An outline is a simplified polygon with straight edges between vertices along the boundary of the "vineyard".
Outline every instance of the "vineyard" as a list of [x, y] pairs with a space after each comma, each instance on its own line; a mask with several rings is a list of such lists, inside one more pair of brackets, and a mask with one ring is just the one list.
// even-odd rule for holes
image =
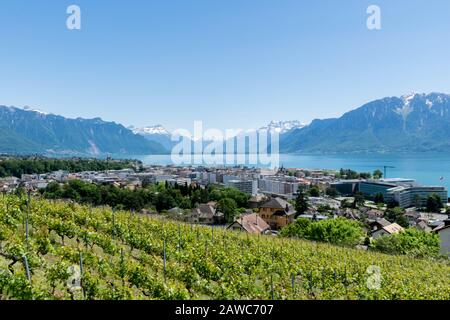
[[109, 299], [346, 299], [450, 299], [450, 263], [415, 259], [403, 256], [393, 256], [317, 243], [264, 236], [252, 236], [244, 233], [227, 231], [223, 229], [182, 224], [122, 211], [115, 212], [108, 208], [94, 208], [71, 203], [5, 195], [0, 197], [0, 299]]

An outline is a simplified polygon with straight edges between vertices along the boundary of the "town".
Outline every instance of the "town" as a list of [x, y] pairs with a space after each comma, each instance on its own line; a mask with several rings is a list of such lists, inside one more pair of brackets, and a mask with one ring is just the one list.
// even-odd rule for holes
[[[412, 228], [428, 233], [438, 234], [440, 241], [440, 254], [447, 255], [450, 251], [450, 210], [448, 204], [448, 190], [441, 186], [423, 186], [412, 179], [402, 178], [383, 178], [383, 173], [378, 170], [373, 173], [358, 173], [351, 170], [319, 170], [292, 168], [265, 169], [239, 166], [235, 167], [170, 166], [151, 165], [145, 166], [139, 165], [113, 170], [69, 172], [63, 169], [46, 173], [23, 174], [19, 177], [11, 176], [0, 178], [0, 189], [4, 194], [24, 190], [50, 198], [68, 198], [74, 200], [85, 199], [69, 195], [75, 190], [55, 196], [66, 185], [80, 183], [137, 192], [151, 186], [155, 187], [160, 186], [173, 189], [193, 200], [187, 203], [184, 199], [178, 201], [158, 198], [164, 193], [157, 189], [153, 190], [157, 200], [136, 204], [125, 201], [121, 205], [126, 209], [135, 210], [141, 214], [162, 216], [187, 223], [207, 225], [256, 234], [276, 236], [286, 227], [293, 224], [300, 219], [306, 219], [312, 222], [343, 218], [361, 223], [365, 228], [367, 238], [364, 244], [369, 244], [372, 239], [399, 233], [407, 228]], [[234, 196], [202, 197], [202, 190], [233, 190], [244, 196], [238, 199]], [[110, 202], [99, 202], [98, 204], [114, 204]], [[85, 196], [88, 200], [94, 196]]]

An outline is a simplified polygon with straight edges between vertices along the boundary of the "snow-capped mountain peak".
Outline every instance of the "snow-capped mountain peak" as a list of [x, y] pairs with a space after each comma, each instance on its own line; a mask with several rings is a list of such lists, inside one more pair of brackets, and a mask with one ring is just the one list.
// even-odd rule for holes
[[394, 112], [403, 117], [404, 120], [407, 120], [406, 119], [411, 112], [413, 112], [413, 108], [411, 106], [411, 102], [413, 101], [417, 94], [413, 92], [413, 93], [406, 95], [402, 96], [401, 98], [403, 101], [403, 106], [400, 107], [395, 109]]
[[23, 109], [24, 110], [26, 111], [38, 113], [42, 115], [48, 115], [49, 113], [36, 109], [31, 108], [33, 107], [28, 106], [24, 106]]
[[297, 120], [292, 120], [290, 121], [272, 121], [266, 126], [260, 128], [259, 130], [267, 130], [270, 132], [276, 132], [280, 134], [283, 134], [294, 129], [298, 129], [302, 128], [306, 126], [307, 125]]
[[143, 127], [139, 128], [132, 128], [132, 130], [135, 134], [144, 135], [170, 135], [170, 132], [163, 127], [164, 126], [157, 124], [159, 125]]
[[403, 101], [403, 105], [394, 110], [397, 113], [405, 117], [409, 115], [413, 111], [412, 102], [417, 100], [418, 104], [424, 103], [430, 109], [434, 108], [435, 105], [444, 104], [450, 100], [450, 96], [446, 94], [438, 93], [424, 94], [426, 93], [414, 93], [406, 95], [401, 96], [401, 100]]
[[404, 102], [407, 103], [408, 103], [415, 98], [416, 94], [417, 95], [419, 94], [415, 92], [411, 92], [410, 94], [404, 95], [401, 97]]

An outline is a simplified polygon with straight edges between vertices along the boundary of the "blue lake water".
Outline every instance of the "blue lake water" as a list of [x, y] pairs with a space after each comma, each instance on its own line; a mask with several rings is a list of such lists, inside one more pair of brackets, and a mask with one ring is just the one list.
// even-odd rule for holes
[[[432, 185], [443, 185], [450, 189], [450, 154], [435, 154], [425, 153], [423, 154], [394, 154], [334, 155], [302, 155], [284, 154], [280, 155], [280, 165], [289, 168], [324, 169], [335, 169], [337, 170], [341, 168], [350, 169], [360, 172], [372, 172], [377, 169], [383, 170], [383, 166], [390, 166], [395, 168], [387, 168], [387, 178], [412, 178], [423, 184]], [[170, 155], [150, 155], [146, 156], [132, 156], [142, 161], [146, 164], [163, 165], [168, 165], [173, 164]], [[441, 176], [445, 179], [441, 181]]]

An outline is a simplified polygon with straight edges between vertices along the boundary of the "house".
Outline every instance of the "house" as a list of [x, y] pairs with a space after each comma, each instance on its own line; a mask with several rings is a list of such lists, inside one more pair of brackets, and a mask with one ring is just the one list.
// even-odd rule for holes
[[267, 198], [266, 196], [262, 194], [252, 196], [249, 200], [249, 204], [250, 208], [254, 209], [259, 208], [266, 200], [267, 202]]
[[312, 206], [317, 207], [324, 206], [329, 207], [336, 210], [340, 208], [341, 204], [341, 202], [334, 199], [322, 197], [309, 197], [309, 202]]
[[410, 224], [413, 225], [419, 221], [419, 219], [421, 216], [420, 212], [417, 211], [416, 208], [409, 208], [411, 209], [406, 209], [405, 216]]
[[384, 226], [380, 229], [376, 230], [372, 232], [372, 236], [374, 239], [379, 237], [381, 236], [397, 234], [405, 229], [396, 223], [391, 223], [390, 225]]
[[0, 192], [4, 193], [4, 194], [9, 192], [10, 190], [11, 189], [7, 186], [9, 185], [4, 185], [0, 183]]
[[227, 229], [234, 230], [245, 231], [251, 234], [265, 234], [270, 231], [270, 226], [256, 213], [251, 214], [243, 215], [235, 220], [233, 223], [229, 225]]
[[44, 180], [37, 180], [33, 181], [27, 182], [26, 181], [25, 186], [28, 188], [35, 190], [41, 189], [45, 189], [48, 185], [48, 182]]
[[445, 225], [441, 227], [434, 230], [432, 231], [438, 234], [440, 239], [440, 253], [444, 255], [450, 255], [450, 219], [446, 219], [448, 220], [445, 220]]
[[417, 220], [420, 221], [424, 221], [428, 223], [429, 224], [435, 222], [441, 222], [443, 225], [443, 221], [445, 221], [448, 217], [448, 215], [444, 214], [432, 213], [428, 213], [420, 212]]
[[432, 228], [428, 226], [428, 224], [424, 221], [420, 221], [416, 224], [415, 228], [422, 231], [427, 232], [431, 232], [432, 230]]
[[175, 208], [172, 208], [166, 211], [170, 214], [173, 215], [177, 216], [176, 215], [180, 216], [184, 214], [184, 210], [178, 207], [173, 207]]
[[51, 178], [57, 181], [58, 182], [62, 183], [67, 181], [69, 174], [69, 172], [68, 171], [60, 170], [59, 171], [55, 171], [49, 174], [50, 178]]
[[365, 213], [368, 219], [375, 219], [382, 218], [384, 214], [384, 212], [380, 210], [372, 209], [370, 209]]
[[141, 209], [139, 212], [139, 214], [146, 215], [156, 214], [158, 212], [154, 212], [151, 210], [145, 209]]
[[374, 220], [368, 223], [371, 231], [373, 232], [377, 230], [379, 230], [390, 225], [392, 223], [383, 218], [379, 218]]
[[[21, 180], [15, 177], [6, 177], [4, 178], [0, 178], [0, 184], [4, 190], [10, 190], [14, 189], [19, 186], [20, 181]], [[4, 188], [5, 187], [7, 188]]]
[[221, 224], [225, 223], [225, 218], [223, 213], [217, 211], [215, 207], [209, 204], [200, 204], [198, 207], [193, 209], [189, 219], [190, 223], [195, 223], [211, 225], [216, 224]]
[[290, 203], [278, 197], [271, 199], [260, 207], [259, 213], [262, 218], [270, 225], [271, 229], [277, 230], [293, 222], [296, 214], [294, 207]]
[[360, 220], [360, 212], [357, 210], [349, 208], [342, 208], [340, 209], [335, 211], [335, 213], [339, 216], [352, 220]]
[[327, 220], [328, 218], [327, 216], [314, 213], [312, 214], [307, 214], [299, 215], [298, 218], [309, 219], [309, 220], [319, 222], [317, 221]]
[[445, 226], [445, 222], [440, 220], [432, 220], [434, 221], [430, 221], [429, 220], [428, 225], [432, 230], [439, 229], [444, 226]]

